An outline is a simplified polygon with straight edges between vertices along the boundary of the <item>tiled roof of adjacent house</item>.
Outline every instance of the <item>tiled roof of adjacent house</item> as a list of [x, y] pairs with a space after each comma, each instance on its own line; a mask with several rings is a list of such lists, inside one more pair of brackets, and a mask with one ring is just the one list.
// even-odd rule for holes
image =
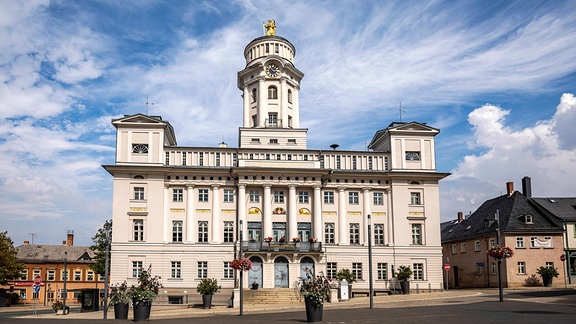
[[576, 197], [571, 197], [567, 198], [532, 198], [536, 203], [547, 210], [554, 215], [568, 222], [576, 222]]
[[[498, 211], [501, 225], [500, 229], [502, 234], [513, 233], [562, 233], [563, 229], [560, 220], [541, 211], [532, 200], [527, 198], [521, 192], [515, 191], [510, 195], [503, 195], [486, 201], [473, 213], [460, 222], [456, 221], [445, 222], [441, 224], [441, 234], [442, 242], [458, 241], [487, 235], [496, 233], [497, 229], [496, 222], [494, 221], [496, 212]], [[531, 218], [531, 222], [527, 221]]]
[[[88, 246], [51, 245], [24, 244], [17, 247], [17, 258], [20, 262], [29, 263], [62, 263], [65, 257], [67, 257], [67, 261], [71, 263], [93, 263], [94, 253]], [[67, 251], [67, 256], [65, 254]]]

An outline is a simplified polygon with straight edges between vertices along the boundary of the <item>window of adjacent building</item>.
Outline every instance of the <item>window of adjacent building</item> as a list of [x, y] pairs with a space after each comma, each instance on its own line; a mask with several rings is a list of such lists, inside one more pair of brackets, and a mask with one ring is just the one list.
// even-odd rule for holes
[[183, 240], [183, 222], [181, 221], [173, 221], [172, 224], [173, 224], [172, 231], [172, 242], [182, 242]]
[[199, 152], [199, 166], [204, 166], [204, 154], [203, 152]]
[[360, 244], [360, 240], [359, 225], [358, 223], [353, 223], [349, 225], [350, 239], [350, 244]]
[[374, 241], [375, 245], [384, 245], [384, 225], [382, 224], [374, 224]]
[[252, 96], [251, 99], [252, 97], [252, 101], [254, 104], [257, 100], [257, 90], [258, 89], [254, 88], [251, 93]]
[[491, 274], [494, 275], [497, 273], [497, 269], [496, 262], [491, 262]]
[[259, 203], [260, 198], [259, 191], [257, 190], [249, 190], [249, 199], [251, 203]]
[[422, 263], [413, 263], [413, 279], [416, 280], [424, 280], [424, 264]]
[[234, 202], [234, 190], [232, 189], [224, 189], [223, 192], [223, 196], [224, 202], [228, 202], [229, 203]]
[[225, 221], [224, 224], [224, 234], [223, 238], [225, 243], [230, 243], [234, 242], [234, 226], [232, 221]]
[[75, 270], [74, 273], [74, 281], [81, 281], [82, 279], [82, 271], [80, 270]]
[[224, 279], [233, 279], [233, 269], [230, 261], [225, 261], [223, 271], [224, 271], [223, 275]]
[[548, 236], [545, 236], [544, 239], [544, 241], [549, 242], [550, 242], [550, 245], [548, 246], [543, 246], [546, 248], [550, 248], [554, 247], [552, 245], [552, 237]]
[[187, 154], [186, 152], [182, 152], [182, 165], [186, 165], [187, 163]]
[[148, 152], [148, 144], [132, 144], [132, 153], [141, 154], [147, 154]]
[[334, 244], [335, 242], [335, 227], [334, 223], [325, 223], [324, 228], [324, 243], [327, 244]]
[[373, 204], [376, 205], [383, 205], [383, 193], [381, 192], [374, 192], [373, 195]]
[[25, 269], [21, 271], [20, 276], [20, 280], [25, 281], [29, 279], [27, 279], [28, 275], [28, 271], [29, 270]]
[[92, 271], [87, 271], [87, 276], [86, 280], [89, 281], [93, 281], [94, 279], [94, 272]]
[[143, 200], [145, 199], [144, 192], [144, 187], [134, 187], [134, 200]]
[[415, 245], [421, 245], [423, 244], [422, 233], [422, 224], [412, 224], [412, 244]]
[[489, 248], [494, 248], [496, 244], [496, 243], [495, 239], [490, 239], [489, 242]]
[[278, 118], [277, 113], [270, 113], [268, 114], [268, 118], [269, 126], [272, 127], [277, 127], [278, 123]]
[[278, 98], [278, 94], [277, 87], [275, 86], [269, 86], [268, 89], [268, 99], [276, 99]]
[[546, 262], [545, 267], [548, 268], [554, 268], [554, 262]]
[[132, 261], [132, 278], [139, 278], [142, 272], [143, 266], [143, 261]]
[[55, 270], [48, 270], [47, 273], [47, 280], [50, 281], [54, 281], [55, 279]]
[[144, 221], [140, 219], [137, 219], [133, 220], [133, 241], [144, 241]]
[[324, 194], [324, 203], [327, 204], [334, 204], [334, 192], [332, 191], [325, 191]]
[[341, 158], [338, 154], [338, 156], [336, 156], [336, 169], [341, 169]]
[[516, 237], [516, 248], [522, 248], [526, 247], [524, 245], [524, 238], [522, 237]]
[[356, 280], [363, 280], [362, 271], [362, 263], [352, 263], [352, 272], [355, 276]]
[[406, 151], [405, 155], [405, 159], [408, 161], [420, 161], [421, 157], [420, 156], [420, 152], [418, 151]]
[[352, 205], [358, 205], [359, 203], [359, 192], [353, 191], [354, 192], [349, 192], [349, 204]]
[[332, 279], [333, 279], [336, 277], [337, 269], [337, 263], [335, 262], [327, 262], [326, 271], [326, 277]]
[[456, 254], [457, 252], [457, 244], [451, 244], [451, 252], [452, 254]]
[[180, 279], [181, 277], [181, 261], [171, 261], [171, 278], [174, 279]]
[[299, 203], [304, 204], [308, 204], [309, 202], [309, 193], [304, 191], [300, 191], [299, 193], [298, 191], [298, 199]]
[[414, 205], [421, 205], [421, 194], [418, 192], [411, 192], [410, 194], [411, 200], [411, 204]]
[[531, 248], [535, 248], [536, 246], [536, 242], [537, 244], [538, 237], [531, 237], [530, 240], [530, 246]]
[[465, 253], [466, 251], [466, 243], [464, 242], [463, 241], [460, 245], [460, 249], [461, 253]]
[[274, 191], [274, 202], [277, 203], [284, 203], [284, 191]]
[[525, 214], [527, 215], [524, 215], [524, 219], [526, 224], [532, 224], [533, 222], [533, 216], [529, 214]]
[[198, 224], [198, 242], [203, 243], [207, 243], [208, 241], [208, 222], [206, 221], [199, 221]]
[[388, 264], [386, 263], [378, 263], [377, 266], [377, 280], [388, 280]]
[[290, 89], [288, 89], [287, 93], [287, 97], [288, 103], [292, 103], [292, 90]]
[[198, 201], [201, 202], [208, 202], [209, 196], [209, 190], [207, 189], [198, 189]]
[[200, 279], [207, 278], [208, 270], [208, 263], [205, 261], [199, 261], [198, 263], [197, 261], [198, 269], [198, 278]]
[[526, 274], [526, 266], [525, 262], [518, 262], [517, 264], [517, 268], [518, 274]]
[[173, 202], [182, 202], [183, 200], [183, 189], [179, 188], [181, 189], [173, 189]]
[[221, 153], [217, 152], [215, 155], [215, 166], [220, 166], [221, 164]]
[[476, 252], [480, 251], [481, 247], [480, 246], [480, 241], [478, 240], [477, 239], [474, 243], [474, 249]]

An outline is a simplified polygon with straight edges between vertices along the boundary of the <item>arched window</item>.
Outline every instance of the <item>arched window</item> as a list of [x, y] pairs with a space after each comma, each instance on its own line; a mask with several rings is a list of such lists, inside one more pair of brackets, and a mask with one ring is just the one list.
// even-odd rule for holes
[[278, 98], [278, 94], [276, 86], [269, 86], [268, 89], [268, 99], [276, 99]]
[[292, 93], [291, 89], [288, 89], [287, 97], [288, 103], [292, 103]]
[[255, 88], [253, 89], [252, 90], [252, 101], [253, 103], [257, 101], [257, 89]]

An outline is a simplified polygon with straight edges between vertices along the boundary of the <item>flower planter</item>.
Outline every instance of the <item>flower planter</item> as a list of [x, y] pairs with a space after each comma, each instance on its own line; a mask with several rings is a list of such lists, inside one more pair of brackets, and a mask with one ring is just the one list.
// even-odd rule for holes
[[133, 309], [134, 321], [138, 322], [139, 321], [148, 321], [150, 316], [151, 306], [151, 304], [146, 302], [141, 302], [137, 304], [133, 304]]
[[257, 283], [252, 283], [251, 285], [251, 289], [256, 290], [258, 290], [259, 286], [259, 284]]
[[402, 294], [410, 294], [410, 283], [407, 281], [402, 281], [400, 283]]
[[323, 310], [323, 302], [319, 305], [315, 305], [312, 298], [306, 296], [305, 301], [305, 302], [307, 322], [322, 322]]
[[119, 303], [114, 305], [114, 311], [115, 319], [122, 319], [126, 320], [128, 317], [129, 308], [129, 304], [127, 303]]
[[551, 287], [552, 285], [553, 277], [542, 277], [543, 283], [545, 287]]
[[212, 294], [205, 294], [203, 295], [202, 296], [203, 304], [203, 308], [206, 309], [210, 309], [211, 307], [212, 298]]

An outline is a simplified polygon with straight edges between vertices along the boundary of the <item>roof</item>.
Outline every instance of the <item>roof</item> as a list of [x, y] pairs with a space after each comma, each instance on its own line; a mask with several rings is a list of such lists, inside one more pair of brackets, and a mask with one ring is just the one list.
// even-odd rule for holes
[[536, 203], [551, 213], [555, 216], [560, 218], [568, 222], [576, 222], [576, 197], [571, 197], [569, 198], [532, 198]]
[[93, 259], [95, 255], [93, 251], [87, 246], [50, 245], [45, 245], [25, 244], [17, 247], [17, 258], [20, 262], [29, 263], [62, 263], [65, 257], [67, 258], [67, 262], [74, 263], [94, 263]]
[[[526, 197], [518, 191], [514, 191], [511, 195], [503, 195], [486, 201], [473, 213], [468, 217], [459, 222], [455, 221], [450, 222], [446, 222], [441, 225], [441, 232], [442, 242], [456, 241], [489, 235], [494, 235], [498, 229], [495, 220], [496, 211], [498, 211], [500, 222], [500, 230], [502, 234], [523, 233], [563, 233], [563, 228], [561, 223], [558, 218], [551, 217], [547, 214], [540, 211], [532, 200]], [[533, 222], [526, 222], [526, 215], [531, 216]]]

